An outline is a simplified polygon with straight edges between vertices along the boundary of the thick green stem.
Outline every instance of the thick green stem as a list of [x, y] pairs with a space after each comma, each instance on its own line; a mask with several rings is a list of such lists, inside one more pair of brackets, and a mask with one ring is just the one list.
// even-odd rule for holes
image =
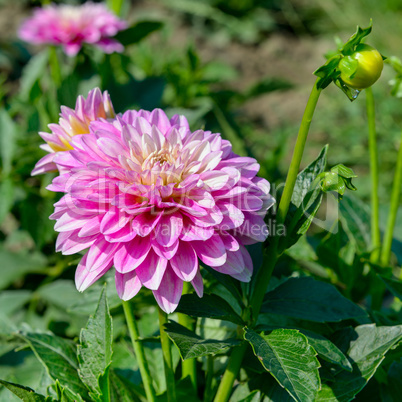
[[143, 383], [147, 398], [148, 401], [152, 402], [156, 401], [155, 393], [152, 384], [152, 382], [142, 343], [139, 339], [139, 333], [138, 329], [133, 313], [132, 309], [129, 301], [124, 301], [122, 302], [127, 324], [132, 342], [132, 343], [137, 360]]
[[57, 50], [55, 46], [50, 46], [49, 49], [49, 61], [51, 76], [56, 88], [60, 88], [62, 82], [62, 78], [59, 60], [58, 59]]
[[204, 401], [204, 402], [208, 402], [212, 401], [213, 397], [212, 391], [214, 372], [214, 358], [212, 355], [208, 355], [207, 360], [207, 366], [205, 382]]
[[401, 138], [401, 142], [399, 146], [396, 169], [394, 177], [392, 191], [391, 196], [390, 209], [387, 222], [386, 229], [384, 236], [383, 246], [381, 254], [381, 263], [383, 266], [387, 266], [390, 260], [392, 243], [393, 239], [393, 234], [395, 226], [397, 216], [398, 208], [400, 204], [400, 200], [402, 177], [402, 135]]
[[371, 86], [366, 89], [366, 105], [368, 122], [369, 136], [370, 165], [371, 177], [371, 244], [372, 248], [371, 261], [377, 263], [380, 257], [381, 241], [379, 222], [379, 208], [378, 187], [379, 179], [377, 139], [376, 138], [375, 109], [374, 97]]
[[171, 350], [171, 346], [169, 338], [166, 332], [165, 333], [164, 325], [168, 322], [166, 313], [158, 307], [159, 316], [159, 320], [160, 336], [163, 355], [164, 361], [164, 366], [166, 382], [167, 392], [167, 396], [168, 402], [176, 402], [176, 393], [174, 373]]
[[[196, 359], [187, 359], [182, 362], [182, 378], [190, 377], [191, 382], [195, 391], [197, 391], [197, 378], [196, 363]], [[178, 313], [178, 319], [179, 323], [188, 329], [194, 332], [194, 319], [185, 314]], [[186, 294], [190, 292], [191, 286], [189, 282], [183, 282], [183, 294]]]
[[[289, 208], [295, 184], [299, 170], [309, 130], [314, 113], [321, 91], [321, 89], [317, 89], [316, 82], [312, 90], [305, 109], [299, 130], [284, 189], [278, 208], [276, 218], [276, 223], [275, 227], [279, 229], [284, 222]], [[267, 288], [274, 268], [278, 258], [278, 250], [279, 237], [273, 233], [271, 241], [264, 258], [262, 266], [257, 275], [256, 284], [250, 303], [253, 315], [253, 322], [257, 319], [263, 300]]]
[[108, 0], [107, 3], [109, 7], [116, 15], [121, 16], [124, 0]]
[[[314, 113], [321, 91], [315, 83], [313, 87], [305, 109], [299, 130], [283, 193], [278, 208], [276, 218], [276, 227], [279, 228], [284, 223], [286, 215], [289, 209], [290, 203], [303, 154], [310, 126]], [[270, 244], [265, 254], [262, 265], [257, 275], [255, 288], [250, 301], [251, 313], [252, 313], [251, 324], [256, 323], [262, 304], [273, 270], [279, 257], [278, 251], [279, 237], [273, 233]], [[234, 349], [230, 358], [225, 372], [219, 387], [218, 392], [215, 398], [215, 402], [223, 402], [228, 400], [235, 380], [239, 372], [242, 360], [247, 348], [247, 344], [245, 343]]]
[[241, 364], [246, 351], [248, 346], [246, 342], [243, 342], [241, 345], [234, 348], [229, 360], [228, 364], [219, 386], [218, 391], [215, 397], [214, 402], [224, 402], [228, 400], [231, 394], [234, 382], [240, 370]]

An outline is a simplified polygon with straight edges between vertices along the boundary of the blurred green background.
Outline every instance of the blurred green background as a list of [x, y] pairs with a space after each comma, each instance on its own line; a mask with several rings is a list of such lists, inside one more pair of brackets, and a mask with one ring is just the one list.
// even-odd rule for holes
[[[1, 148], [0, 221], [0, 378], [35, 386], [40, 365], [29, 351], [22, 355], [10, 351], [17, 345], [5, 335], [23, 322], [37, 329], [49, 329], [62, 336], [75, 337], [95, 306], [99, 291], [98, 287], [81, 295], [76, 292], [72, 279], [79, 257], [59, 255], [54, 252], [56, 234], [48, 217], [52, 212], [55, 195], [44, 189], [54, 176], [30, 177], [30, 172], [43, 153], [38, 147], [42, 143], [37, 131], [47, 131], [47, 124], [57, 121], [60, 105], [74, 106], [76, 97], [97, 86], [110, 92], [117, 113], [130, 108], [164, 108], [168, 114], [181, 113], [187, 115], [193, 129], [204, 127], [231, 140], [237, 153], [256, 157], [261, 165], [261, 174], [273, 184], [283, 183], [305, 104], [314, 81], [313, 71], [325, 62], [324, 54], [336, 48], [335, 37], [345, 41], [354, 33], [357, 25], [367, 26], [373, 18], [373, 31], [367, 42], [378, 49], [384, 56], [402, 56], [402, 2], [395, 0], [195, 0], [125, 1], [121, 16], [137, 27], [138, 40], [128, 44], [123, 55], [115, 54], [108, 56], [87, 47], [74, 62], [60, 52], [64, 78], [61, 88], [55, 88], [46, 69], [48, 51], [26, 45], [17, 39], [16, 32], [20, 23], [40, 2], [0, 0], [0, 144]], [[354, 169], [358, 176], [354, 183], [358, 189], [355, 195], [368, 204], [370, 197], [368, 138], [364, 92], [353, 104], [332, 84], [320, 97], [303, 161], [303, 167], [313, 160], [325, 144], [329, 144], [329, 166], [342, 163]], [[380, 183], [381, 225], [385, 224], [402, 123], [402, 99], [391, 98], [389, 82], [394, 76], [389, 66], [385, 66], [383, 75], [373, 88], [376, 104], [380, 159]], [[132, 357], [127, 350], [121, 312], [111, 281], [109, 295], [115, 319], [115, 336], [120, 339], [115, 361], [116, 367], [133, 367]], [[154, 309], [147, 307], [148, 293], [135, 299], [138, 314], [152, 310], [147, 320], [142, 320], [145, 334], [157, 331]], [[402, 211], [400, 207], [395, 235], [402, 243]], [[0, 401], [14, 400], [7, 391], [0, 390]]]

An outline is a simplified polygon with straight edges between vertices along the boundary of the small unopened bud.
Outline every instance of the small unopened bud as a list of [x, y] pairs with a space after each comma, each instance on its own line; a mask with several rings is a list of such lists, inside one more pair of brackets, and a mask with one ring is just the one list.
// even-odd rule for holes
[[377, 50], [370, 46], [365, 44], [359, 44], [351, 55], [346, 56], [341, 59], [339, 63], [339, 70], [341, 73], [340, 78], [345, 84], [351, 88], [361, 90], [370, 87], [377, 81], [381, 74], [383, 67], [383, 59], [381, 55]]

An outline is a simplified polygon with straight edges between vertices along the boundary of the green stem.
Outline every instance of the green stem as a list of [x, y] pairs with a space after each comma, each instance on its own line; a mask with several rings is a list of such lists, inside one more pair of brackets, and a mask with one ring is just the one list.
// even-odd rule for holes
[[139, 333], [136, 321], [134, 317], [130, 302], [126, 301], [122, 301], [122, 303], [132, 343], [138, 364], [147, 398], [148, 401], [152, 402], [156, 401], [155, 393], [152, 384], [152, 382], [142, 343], [139, 338]]
[[221, 380], [217, 393], [215, 397], [214, 402], [224, 402], [228, 400], [231, 394], [233, 386], [234, 381], [235, 381], [240, 370], [241, 364], [248, 346], [247, 342], [243, 342], [242, 344], [234, 348], [232, 353], [230, 357], [224, 374]]
[[51, 76], [56, 88], [60, 88], [62, 82], [62, 78], [59, 60], [58, 59], [57, 50], [55, 46], [50, 46], [49, 49], [49, 61]]
[[[278, 207], [276, 219], [276, 227], [278, 228], [284, 223], [289, 207], [304, 150], [309, 130], [314, 113], [321, 91], [315, 83], [313, 87], [305, 109], [299, 130], [283, 193]], [[273, 233], [269, 247], [265, 253], [262, 265], [257, 274], [255, 287], [250, 302], [252, 316], [251, 323], [255, 323], [258, 317], [267, 288], [273, 271], [279, 256], [278, 251], [279, 237]], [[223, 402], [228, 400], [235, 380], [239, 372], [242, 360], [248, 345], [244, 343], [233, 350], [226, 369], [215, 398], [215, 402]]]
[[374, 97], [371, 86], [366, 89], [366, 105], [368, 122], [369, 136], [370, 167], [371, 175], [371, 243], [372, 248], [371, 261], [377, 263], [380, 257], [381, 241], [379, 222], [379, 208], [378, 187], [379, 179], [377, 139], [376, 138], [375, 109]]
[[164, 366], [167, 392], [167, 396], [168, 402], [176, 402], [176, 393], [174, 373], [171, 351], [171, 347], [169, 338], [166, 332], [165, 333], [164, 325], [168, 322], [166, 313], [158, 307], [159, 316], [159, 320], [160, 336], [163, 355], [164, 361]]
[[394, 177], [392, 191], [391, 196], [390, 209], [387, 222], [386, 229], [384, 236], [383, 246], [381, 254], [381, 263], [383, 266], [387, 266], [390, 260], [392, 243], [393, 239], [393, 234], [395, 226], [400, 199], [402, 178], [402, 135], [401, 137], [401, 142], [399, 146], [396, 169]]
[[[187, 359], [182, 362], [182, 378], [190, 377], [191, 382], [195, 391], [197, 391], [197, 378], [196, 363], [196, 359]], [[179, 313], [178, 318], [179, 323], [188, 329], [194, 332], [194, 320], [190, 317], [188, 315]], [[191, 286], [189, 282], [183, 282], [183, 294], [186, 294], [190, 292]]]
[[124, 0], [110, 0], [107, 2], [109, 7], [117, 16], [121, 16], [123, 4], [124, 4]]
[[212, 401], [213, 396], [212, 391], [212, 386], [214, 374], [214, 358], [212, 355], [208, 355], [207, 360], [207, 366], [205, 384], [204, 398], [204, 402], [208, 402]]
[[[304, 112], [298, 134], [284, 189], [278, 208], [276, 218], [276, 227], [278, 228], [285, 222], [285, 218], [289, 209], [290, 203], [301, 162], [309, 130], [314, 113], [321, 91], [321, 89], [317, 89], [316, 82], [313, 87]], [[267, 288], [274, 268], [277, 260], [279, 258], [278, 251], [279, 236], [273, 235], [270, 244], [265, 254], [263, 264], [257, 275], [256, 284], [250, 303], [253, 312], [254, 322], [257, 319], [263, 300]]]

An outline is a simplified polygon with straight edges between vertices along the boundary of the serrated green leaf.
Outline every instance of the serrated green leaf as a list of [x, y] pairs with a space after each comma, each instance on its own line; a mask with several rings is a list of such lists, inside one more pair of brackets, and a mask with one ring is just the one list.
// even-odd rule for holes
[[402, 281], [393, 279], [394, 278], [386, 278], [382, 276], [378, 275], [377, 275], [384, 283], [388, 289], [394, 296], [398, 298], [402, 301]]
[[320, 189], [315, 180], [325, 169], [327, 161], [327, 156], [328, 146], [325, 146], [321, 151], [318, 157], [314, 161], [298, 174], [293, 192], [290, 206], [285, 221], [285, 226], [287, 229], [287, 235], [281, 238], [278, 249], [280, 253], [295, 244], [302, 235], [306, 233], [310, 225], [320, 206], [322, 198], [322, 194]]
[[42, 364], [43, 364], [49, 375], [54, 381], [58, 379], [60, 383], [66, 390], [68, 389], [73, 393], [84, 398], [87, 394], [87, 389], [80, 379], [77, 371], [78, 367], [78, 363], [76, 353], [76, 345], [72, 342], [49, 333], [20, 333], [19, 336], [26, 341]]
[[369, 249], [371, 244], [370, 235], [370, 212], [368, 206], [362, 201], [356, 197], [350, 194], [346, 195], [340, 204], [341, 219], [345, 230], [351, 235], [351, 241], [355, 243], [359, 252], [363, 253]]
[[342, 352], [339, 348], [328, 339], [321, 335], [314, 332], [302, 329], [297, 329], [306, 336], [310, 345], [314, 348], [320, 358], [340, 366], [344, 369], [348, 371], [352, 371], [352, 367], [346, 356]]
[[140, 21], [133, 26], [123, 31], [120, 31], [115, 37], [117, 40], [125, 46], [131, 45], [139, 42], [151, 33], [161, 29], [164, 24], [158, 21]]
[[176, 312], [185, 314], [196, 317], [203, 317], [224, 320], [232, 322], [241, 325], [245, 324], [241, 318], [225, 300], [216, 295], [208, 294], [204, 294], [203, 298], [199, 298], [195, 293], [183, 295], [177, 308]]
[[146, 400], [145, 395], [141, 395], [135, 388], [135, 385], [123, 377], [117, 374], [114, 370], [110, 370], [110, 402], [138, 402]]
[[[352, 371], [352, 367], [349, 361], [342, 351], [333, 343], [330, 340], [316, 332], [299, 327], [295, 325], [287, 325], [285, 324], [281, 327], [284, 329], [293, 329], [297, 330], [306, 336], [310, 345], [314, 348], [320, 358], [337, 365], [348, 371]], [[277, 325], [272, 325], [272, 318], [270, 321], [268, 318], [267, 323], [261, 323], [258, 325], [256, 330], [261, 331], [271, 331], [279, 328]]]
[[47, 397], [37, 393], [33, 390], [31, 388], [22, 386], [23, 385], [16, 384], [2, 380], [0, 380], [0, 384], [1, 384], [9, 390], [24, 402], [53, 402], [54, 400], [53, 398]]
[[[97, 395], [101, 395], [102, 391], [99, 382], [99, 378], [103, 376], [107, 372], [112, 360], [112, 343], [113, 339], [112, 330], [112, 319], [110, 315], [106, 295], [106, 286], [103, 287], [96, 311], [93, 317], [89, 318], [86, 328], [81, 331], [80, 340], [80, 344], [78, 348], [79, 374], [82, 381]], [[107, 378], [101, 382], [107, 384]]]
[[235, 298], [240, 304], [241, 306], [245, 306], [242, 300], [242, 296], [241, 291], [240, 282], [228, 275], [222, 274], [211, 268], [207, 266], [204, 266], [205, 269], [225, 287]]
[[299, 278], [291, 278], [266, 294], [261, 311], [267, 313], [276, 314], [318, 322], [335, 322], [353, 318], [366, 317], [367, 315], [361, 308], [340, 294], [334, 286], [321, 281], [317, 281], [310, 277], [301, 277]]
[[165, 327], [166, 332], [178, 349], [183, 360], [219, 353], [231, 347], [237, 346], [240, 342], [239, 340], [235, 339], [218, 340], [210, 339], [203, 339], [195, 333], [189, 330], [183, 326], [171, 320]]
[[255, 332], [245, 327], [244, 338], [250, 343], [256, 356], [257, 356], [264, 368], [274, 376], [281, 386], [285, 388], [296, 401], [305, 402], [314, 400], [320, 387], [320, 379], [318, 371], [320, 365], [316, 357], [316, 352], [309, 344], [306, 337], [297, 330], [281, 329], [275, 330], [267, 335], [259, 335]]
[[335, 371], [334, 379], [322, 385], [322, 390], [318, 393], [317, 401], [338, 402], [347, 402], [353, 399], [356, 394], [361, 391], [374, 374], [384, 358], [384, 355], [402, 339], [402, 325], [390, 327], [376, 327], [375, 324], [357, 326], [355, 329], [346, 329], [337, 335], [342, 344], [346, 344], [345, 352], [352, 363], [353, 371], [347, 372], [343, 370]]

